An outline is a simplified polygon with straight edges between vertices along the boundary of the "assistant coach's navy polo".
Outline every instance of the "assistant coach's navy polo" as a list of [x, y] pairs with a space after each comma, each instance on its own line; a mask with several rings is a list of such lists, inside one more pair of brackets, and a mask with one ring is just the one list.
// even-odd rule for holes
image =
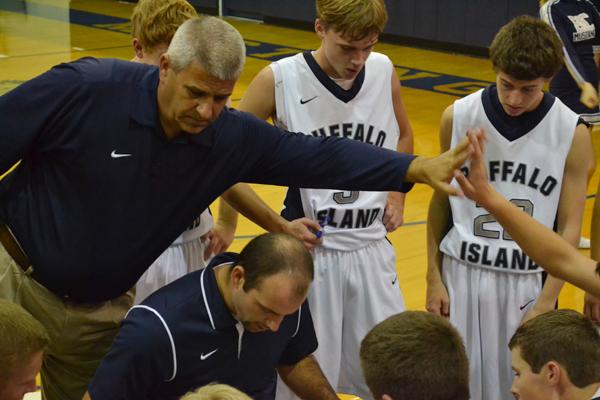
[[88, 302], [115, 298], [131, 288], [146, 269], [209, 204], [231, 186], [240, 181], [314, 188], [334, 188], [348, 190], [409, 190], [402, 180], [413, 157], [341, 138], [314, 138], [301, 134], [287, 134], [249, 114], [226, 109], [212, 125], [197, 135], [184, 134], [173, 140], [167, 140], [159, 121], [157, 98], [159, 75], [156, 67], [119, 60], [85, 58], [74, 62], [60, 65], [0, 97], [0, 174], [22, 159], [18, 169], [0, 182], [0, 217], [12, 230], [34, 267], [33, 277], [57, 295]]
[[316, 351], [317, 343], [309, 308], [306, 301], [299, 311], [284, 318], [278, 331], [255, 333], [244, 331], [243, 325], [236, 320], [226, 306], [217, 286], [214, 269], [237, 262], [238, 254], [224, 253], [214, 258], [206, 269], [189, 274], [159, 290], [140, 305], [132, 308], [125, 319], [110, 351], [99, 367], [89, 389], [92, 400], [177, 399], [187, 392], [212, 382], [217, 382], [231, 385], [250, 395], [254, 400], [272, 400], [275, 395], [275, 369], [279, 364], [292, 365]]

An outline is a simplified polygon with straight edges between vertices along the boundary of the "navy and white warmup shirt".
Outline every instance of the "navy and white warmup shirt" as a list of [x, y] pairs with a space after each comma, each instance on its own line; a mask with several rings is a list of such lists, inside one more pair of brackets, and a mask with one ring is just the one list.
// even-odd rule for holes
[[159, 121], [157, 101], [159, 74], [156, 67], [119, 60], [86, 58], [60, 65], [0, 97], [0, 174], [22, 159], [18, 169], [0, 182], [0, 217], [12, 230], [34, 267], [33, 278], [58, 295], [85, 302], [103, 301], [119, 296], [133, 286], [145, 270], [212, 201], [237, 182], [245, 182], [320, 188], [336, 187], [345, 190], [407, 191], [411, 187], [403, 182], [407, 168], [414, 157], [341, 138], [314, 138], [301, 134], [288, 134], [247, 113], [225, 109], [214, 123], [198, 135], [184, 134], [173, 140], [167, 140]]
[[580, 102], [581, 91], [578, 85], [584, 82], [589, 82], [597, 89], [599, 80], [597, 68], [594, 59], [594, 54], [600, 52], [600, 15], [594, 5], [589, 0], [549, 0], [540, 10], [540, 17], [554, 29], [562, 41], [565, 60], [565, 65], [550, 82], [550, 91], [572, 110], [581, 115], [588, 123], [600, 123], [600, 114], [598, 108], [589, 109]]
[[99, 367], [89, 387], [90, 396], [94, 400], [158, 400], [177, 399], [187, 392], [212, 382], [224, 383], [235, 387], [250, 395], [254, 400], [271, 400], [275, 397], [276, 370], [277, 365], [292, 365], [316, 351], [317, 341], [309, 308], [306, 301], [297, 313], [285, 317], [276, 333], [270, 331], [255, 333], [244, 331], [243, 325], [234, 318], [226, 306], [217, 285], [213, 269], [238, 261], [238, 254], [224, 253], [214, 258], [206, 269], [191, 273], [157, 291], [138, 306], [132, 308], [125, 319], [110, 351]]

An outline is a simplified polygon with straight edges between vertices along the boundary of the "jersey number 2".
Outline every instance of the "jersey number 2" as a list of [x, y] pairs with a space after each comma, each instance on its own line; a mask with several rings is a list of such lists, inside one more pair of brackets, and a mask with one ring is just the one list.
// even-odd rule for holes
[[[500, 239], [500, 231], [492, 230], [485, 228], [485, 224], [488, 223], [496, 222], [496, 219], [490, 214], [484, 214], [479, 216], [474, 219], [474, 235], [487, 238], [496, 239]], [[526, 213], [530, 216], [534, 216], [533, 215], [534, 204], [530, 200], [522, 199], [511, 199], [510, 202], [520, 208]], [[506, 231], [502, 230], [502, 238], [505, 240], [513, 240], [510, 236]], [[477, 207], [481, 207], [478, 204]]]

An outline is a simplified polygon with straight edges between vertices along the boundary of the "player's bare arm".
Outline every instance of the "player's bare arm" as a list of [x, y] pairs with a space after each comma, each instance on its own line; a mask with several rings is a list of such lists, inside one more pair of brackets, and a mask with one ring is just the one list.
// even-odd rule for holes
[[[449, 308], [450, 302], [447, 290], [443, 283], [441, 274], [442, 266], [442, 254], [439, 248], [445, 230], [447, 225], [450, 206], [447, 194], [440, 191], [434, 191], [429, 206], [427, 222], [427, 280], [426, 307], [429, 312], [449, 318]], [[440, 125], [440, 147], [442, 153], [449, 150], [451, 144], [453, 111], [453, 106], [449, 106], [443, 113]]]
[[[249, 112], [262, 119], [266, 120], [275, 115], [275, 87], [273, 71], [269, 65], [260, 71], [254, 78], [248, 87], [238, 106], [239, 110]], [[322, 240], [315, 235], [321, 228], [317, 222], [306, 218], [302, 218], [289, 222], [272, 211], [269, 207], [263, 203], [260, 206], [256, 203], [256, 211], [257, 217], [261, 218], [261, 223], [254, 221], [262, 227], [272, 232], [284, 232], [294, 236], [303, 242], [309, 250], [321, 244]]]
[[275, 104], [275, 88], [274, 75], [270, 66], [267, 66], [260, 71], [254, 78], [248, 87], [241, 100], [238, 106], [238, 110], [249, 112], [264, 120], [266, 120], [274, 115], [276, 109]]
[[586, 257], [557, 234], [508, 201], [491, 186], [488, 179], [483, 158], [484, 144], [483, 135], [478, 135], [476, 131], [471, 131], [469, 135], [473, 150], [469, 172], [469, 176], [465, 177], [462, 173], [457, 173], [456, 178], [466, 196], [489, 211], [517, 243], [534, 261], [545, 268], [547, 272], [559, 278], [567, 280], [575, 285], [596, 295], [600, 295], [600, 277], [596, 272], [596, 262]]
[[280, 376], [290, 389], [294, 391], [298, 397], [304, 400], [339, 400], [338, 396], [324, 375], [319, 365], [313, 355], [309, 355], [295, 364], [287, 366], [280, 365], [277, 369]]
[[302, 218], [292, 221], [288, 221], [273, 211], [252, 189], [249, 184], [243, 183], [235, 185], [222, 195], [229, 204], [243, 215], [264, 229], [273, 233], [286, 233], [291, 235], [302, 241], [307, 248], [311, 249], [321, 244], [322, 240], [314, 234], [322, 228], [317, 222], [306, 218]]
[[[400, 137], [397, 146], [397, 151], [405, 153], [413, 154], [413, 132], [401, 96], [401, 85], [394, 67], [392, 66], [393, 71], [391, 75], [392, 83], [392, 97], [394, 112], [400, 131]], [[383, 221], [387, 231], [391, 232], [395, 230], [403, 224], [404, 207], [406, 194], [398, 192], [390, 192], [388, 195]]]
[[208, 244], [205, 249], [204, 254], [204, 259], [207, 260], [212, 256], [226, 251], [233, 241], [235, 236], [235, 231], [237, 226], [238, 216], [237, 210], [230, 206], [221, 195], [219, 202], [219, 208], [218, 217], [213, 228], [201, 239], [208, 240]]
[[[593, 164], [593, 149], [589, 134], [586, 126], [582, 124], [577, 126], [569, 153], [566, 160], [562, 186], [557, 215], [557, 223], [558, 233], [569, 243], [576, 247], [579, 240], [582, 219], [587, 187], [587, 177], [589, 166]], [[559, 279], [549, 276], [535, 305], [526, 316], [525, 320], [539, 314], [553, 309], [564, 282]]]

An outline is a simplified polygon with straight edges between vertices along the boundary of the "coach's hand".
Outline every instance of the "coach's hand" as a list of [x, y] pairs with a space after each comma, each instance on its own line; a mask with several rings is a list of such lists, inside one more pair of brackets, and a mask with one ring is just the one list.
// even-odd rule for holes
[[453, 186], [449, 183], [452, 179], [456, 170], [461, 167], [470, 155], [471, 149], [468, 138], [466, 136], [461, 142], [451, 149], [434, 158], [422, 157], [415, 158], [408, 167], [405, 178], [406, 182], [424, 183], [430, 186], [435, 190], [445, 193], [451, 196], [463, 196], [462, 191], [457, 187]]
[[445, 318], [449, 318], [450, 314], [449, 308], [450, 304], [449, 296], [446, 288], [442, 281], [437, 282], [427, 282], [426, 301], [426, 307], [427, 311], [443, 317]]

